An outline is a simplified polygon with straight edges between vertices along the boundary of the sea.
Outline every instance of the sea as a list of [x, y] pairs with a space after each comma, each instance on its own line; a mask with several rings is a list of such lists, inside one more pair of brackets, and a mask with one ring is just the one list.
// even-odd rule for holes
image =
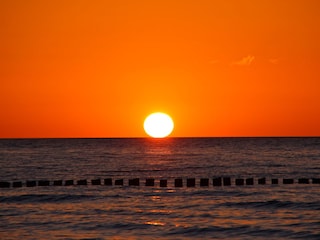
[[[320, 239], [320, 184], [316, 183], [320, 176], [320, 138], [250, 137], [252, 138], [166, 138], [162, 139], [140, 138], [72, 139], [0, 139], [0, 148], [0, 239], [129, 239]], [[33, 181], [37, 184], [27, 186], [27, 182]], [[213, 184], [218, 179], [222, 180], [222, 184]], [[144, 184], [151, 179], [152, 185]], [[104, 183], [104, 179], [109, 179], [108, 185]], [[229, 185], [223, 179], [230, 179]], [[72, 184], [64, 184], [73, 179]], [[54, 181], [62, 183], [59, 187]], [[247, 179], [253, 179], [250, 185]]]

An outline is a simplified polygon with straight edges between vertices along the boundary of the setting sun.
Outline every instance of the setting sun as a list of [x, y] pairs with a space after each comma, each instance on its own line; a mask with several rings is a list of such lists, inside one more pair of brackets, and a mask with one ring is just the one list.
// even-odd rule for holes
[[146, 133], [150, 136], [154, 138], [161, 138], [166, 137], [173, 131], [174, 125], [173, 121], [169, 115], [168, 115], [164, 113], [159, 112], [151, 114], [145, 119], [144, 124], [144, 129]]

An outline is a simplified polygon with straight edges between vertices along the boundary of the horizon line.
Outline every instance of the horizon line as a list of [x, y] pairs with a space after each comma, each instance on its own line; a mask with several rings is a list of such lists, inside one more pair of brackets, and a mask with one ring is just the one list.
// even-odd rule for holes
[[147, 136], [145, 137], [8, 137], [0, 138], [0, 140], [30, 140], [35, 139], [33, 140], [40, 139], [91, 139], [153, 139], [158, 140], [173, 139], [177, 139], [204, 138], [320, 138], [320, 136], [312, 135], [301, 136], [289, 135], [283, 135], [275, 136], [269, 135], [271, 136], [188, 136], [180, 137], [182, 136], [176, 137], [152, 138]]

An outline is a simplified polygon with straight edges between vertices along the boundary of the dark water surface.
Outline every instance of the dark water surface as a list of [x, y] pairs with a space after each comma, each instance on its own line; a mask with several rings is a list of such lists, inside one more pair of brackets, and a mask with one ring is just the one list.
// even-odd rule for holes
[[[137, 178], [143, 179], [156, 178], [156, 187], [117, 186], [61, 186], [9, 188], [0, 188], [0, 239], [186, 239], [320, 239], [320, 184], [311, 184], [273, 185], [268, 181], [272, 178], [320, 178], [320, 138], [190, 138], [142, 139], [40, 139], [0, 140], [0, 181], [53, 180], [110, 178]], [[266, 177], [267, 185], [240, 186], [200, 187], [198, 182], [195, 188], [175, 188], [173, 184], [174, 178], [211, 178], [228, 176], [232, 178]], [[168, 188], [159, 188], [158, 179], [168, 179]]]

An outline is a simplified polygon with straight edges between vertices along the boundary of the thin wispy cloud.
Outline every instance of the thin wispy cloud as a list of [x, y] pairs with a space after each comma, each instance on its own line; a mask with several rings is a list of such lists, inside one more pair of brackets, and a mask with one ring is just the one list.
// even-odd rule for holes
[[279, 63], [279, 59], [273, 58], [275, 59], [269, 59], [269, 62], [273, 64], [278, 64]]
[[254, 56], [250, 55], [247, 56], [238, 61], [233, 62], [232, 65], [247, 66], [251, 65], [255, 58]]

